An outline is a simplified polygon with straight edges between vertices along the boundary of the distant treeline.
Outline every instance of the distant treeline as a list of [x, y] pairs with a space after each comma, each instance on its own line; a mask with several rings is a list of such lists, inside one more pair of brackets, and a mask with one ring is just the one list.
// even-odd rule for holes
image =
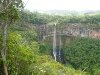
[[36, 12], [32, 12], [24, 10], [25, 11], [21, 11], [19, 12], [20, 14], [22, 20], [23, 18], [23, 20], [33, 24], [40, 24], [38, 25], [43, 24], [47, 24], [51, 22], [58, 22], [58, 24], [63, 24], [72, 23], [76, 23], [91, 24], [99, 24], [100, 22], [100, 13], [96, 14], [93, 14], [89, 15], [91, 14], [78, 15], [74, 15], [74, 14], [69, 16], [69, 15], [62, 16], [58, 15], [50, 15]]

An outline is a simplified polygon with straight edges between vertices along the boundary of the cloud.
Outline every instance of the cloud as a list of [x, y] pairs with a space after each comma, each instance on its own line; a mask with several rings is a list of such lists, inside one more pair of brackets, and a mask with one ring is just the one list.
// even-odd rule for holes
[[[31, 10], [31, 11], [35, 9], [40, 10], [55, 10], [53, 9], [60, 10], [99, 10], [100, 8], [100, 3], [99, 5], [100, 1], [98, 0], [29, 0], [29, 1], [26, 6], [25, 8]], [[27, 0], [22, 0], [25, 2], [27, 2]]]

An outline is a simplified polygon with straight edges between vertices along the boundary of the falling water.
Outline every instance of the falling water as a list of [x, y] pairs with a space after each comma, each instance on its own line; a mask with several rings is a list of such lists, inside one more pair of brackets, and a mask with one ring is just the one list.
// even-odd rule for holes
[[53, 38], [53, 55], [56, 62], [57, 57], [56, 59], [57, 52], [56, 54], [56, 23], [54, 27]]
[[59, 41], [60, 39], [59, 50], [59, 61], [61, 61], [61, 42], [62, 44], [61, 39], [61, 35], [60, 37]]

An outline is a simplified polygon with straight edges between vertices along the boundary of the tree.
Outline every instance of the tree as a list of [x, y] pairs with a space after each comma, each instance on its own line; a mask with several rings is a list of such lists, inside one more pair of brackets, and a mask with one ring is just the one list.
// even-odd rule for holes
[[9, 25], [17, 19], [18, 19], [17, 9], [18, 11], [17, 7], [18, 8], [22, 6], [22, 0], [1, 0], [0, 3], [0, 21], [1, 19], [0, 23], [1, 21], [2, 31], [2, 35], [1, 33], [2, 39], [2, 47], [1, 51], [0, 51], [3, 64], [4, 74], [4, 75], [8, 75], [7, 66], [6, 58], [7, 52], [7, 30]]
[[99, 48], [100, 44], [100, 40], [95, 39], [83, 38], [78, 38], [76, 39], [70, 44], [71, 45], [66, 48], [64, 54], [65, 52], [65, 60], [71, 63], [75, 68], [83, 70], [85, 69], [87, 71], [91, 73], [91, 75], [96, 75], [94, 73], [94, 69], [98, 70], [99, 73], [100, 68], [99, 70], [100, 64], [100, 59], [99, 61], [100, 57], [100, 46]]

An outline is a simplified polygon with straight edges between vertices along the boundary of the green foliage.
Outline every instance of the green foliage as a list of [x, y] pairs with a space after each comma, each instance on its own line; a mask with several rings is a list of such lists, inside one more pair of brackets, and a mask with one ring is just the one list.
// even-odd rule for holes
[[[36, 75], [81, 75], [79, 74], [83, 75], [87, 75], [87, 73], [83, 72], [83, 73], [80, 71], [73, 69], [75, 68], [65, 67], [61, 64], [51, 59], [50, 57], [46, 56], [42, 56], [38, 58], [36, 62], [38, 63], [36, 64], [35, 65], [35, 67], [33, 67], [30, 68], [33, 70], [33, 73], [31, 74]], [[32, 65], [33, 66], [34, 64]]]
[[43, 15], [37, 12], [31, 13], [33, 12], [26, 11], [22, 11], [18, 13], [20, 13], [20, 18], [25, 21], [33, 24], [39, 24], [37, 25], [43, 24], [47, 24], [48, 22], [48, 15]]
[[8, 71], [10, 75], [67, 75], [65, 74], [70, 75], [86, 75], [86, 73], [84, 72], [82, 73], [81, 71], [75, 70], [74, 69], [69, 67], [65, 67], [61, 64], [55, 61], [48, 55], [40, 55], [38, 52], [39, 46], [37, 42], [33, 40], [31, 40], [31, 42], [32, 46], [29, 46], [31, 45], [27, 42], [30, 41], [26, 39], [26, 40], [23, 38], [27, 36], [24, 36], [17, 31], [14, 32], [10, 32], [8, 38], [8, 53], [7, 57], [8, 67]]
[[[35, 49], [38, 49], [38, 47], [36, 46], [32, 46], [35, 48], [33, 49], [32, 49], [26, 44], [28, 43], [24, 43], [22, 39], [23, 39], [21, 35], [17, 33], [14, 32], [9, 34], [8, 43], [8, 56], [7, 54], [8, 58], [8, 61], [7, 59], [9, 68], [9, 74], [12, 75], [23, 75], [27, 74], [28, 75], [27, 73], [29, 65], [34, 61], [34, 59], [35, 55], [33, 55], [37, 52], [36, 51], [34, 52]], [[33, 43], [31, 44], [36, 45], [36, 43]], [[24, 69], [25, 68], [27, 69]]]
[[57, 22], [59, 25], [66, 25], [68, 23], [77, 23], [90, 26], [92, 25], [95, 26], [99, 26], [100, 18], [100, 12], [99, 14], [91, 15], [87, 14], [81, 15], [73, 15], [75, 14], [71, 15], [67, 15], [63, 16], [57, 15], [51, 15], [43, 14], [36, 12], [32, 12], [34, 13], [27, 11], [22, 11], [18, 12], [20, 13], [20, 18], [27, 22], [34, 24], [40, 25], [43, 24], [48, 24], [53, 22]]
[[98, 69], [98, 73], [100, 69], [99, 70], [100, 64], [100, 59], [99, 61], [100, 57], [100, 40], [85, 38], [78, 38], [76, 39], [70, 44], [71, 45], [65, 48], [65, 53], [64, 51], [65, 55], [65, 60], [71, 63], [75, 68], [83, 70], [85, 69], [87, 71], [91, 72], [91, 75], [95, 75], [93, 74], [94, 70], [92, 69], [96, 68], [94, 69]]
[[0, 20], [2, 20], [7, 21], [5, 20], [10, 21], [12, 22], [17, 20], [19, 16], [18, 15], [18, 9], [16, 8], [22, 8], [23, 7], [22, 0], [13, 0], [10, 4], [10, 1], [7, 1], [5, 0], [0, 3], [1, 7], [0, 8], [1, 9], [0, 12]]
[[[9, 8], [0, 14], [0, 19], [5, 21], [9, 19], [9, 21], [13, 22], [16, 21], [19, 17], [20, 15], [20, 22], [15, 25], [9, 27], [9, 32], [7, 40], [7, 44], [8, 48], [7, 53], [7, 63], [9, 75], [90, 75], [83, 71], [91, 72], [91, 75], [99, 75], [100, 73], [100, 51], [100, 40], [83, 38], [78, 38], [74, 40], [74, 41], [70, 43], [70, 46], [66, 45], [64, 46], [67, 46], [64, 51], [64, 59], [72, 65], [73, 67], [66, 66], [59, 63], [53, 60], [51, 56], [49, 56], [51, 47], [52, 46], [48, 43], [50, 42], [48, 39], [40, 42], [37, 37], [38, 33], [35, 30], [33, 26], [31, 26], [34, 24], [40, 25], [45, 24], [47, 24], [53, 22], [58, 22], [59, 25], [65, 25], [68, 23], [80, 23], [88, 25], [88, 24], [99, 25], [100, 19], [100, 14], [92, 15], [77, 16], [73, 15], [69, 16], [65, 16], [51, 15], [41, 14], [37, 12], [31, 13], [33, 12], [25, 11], [19, 11], [15, 8], [18, 7], [19, 7], [23, 4], [20, 4], [21, 0], [16, 1], [16, 2], [14, 6], [13, 5], [9, 6]], [[1, 37], [0, 38], [0, 47], [2, 43]], [[1, 60], [0, 63], [1, 65]], [[74, 70], [77, 69], [79, 70]], [[19, 26], [16, 26], [17, 25]]]
[[39, 51], [41, 54], [50, 55], [51, 55], [51, 51], [52, 47], [48, 42], [50, 41], [47, 40], [45, 40], [41, 42], [39, 46]]

